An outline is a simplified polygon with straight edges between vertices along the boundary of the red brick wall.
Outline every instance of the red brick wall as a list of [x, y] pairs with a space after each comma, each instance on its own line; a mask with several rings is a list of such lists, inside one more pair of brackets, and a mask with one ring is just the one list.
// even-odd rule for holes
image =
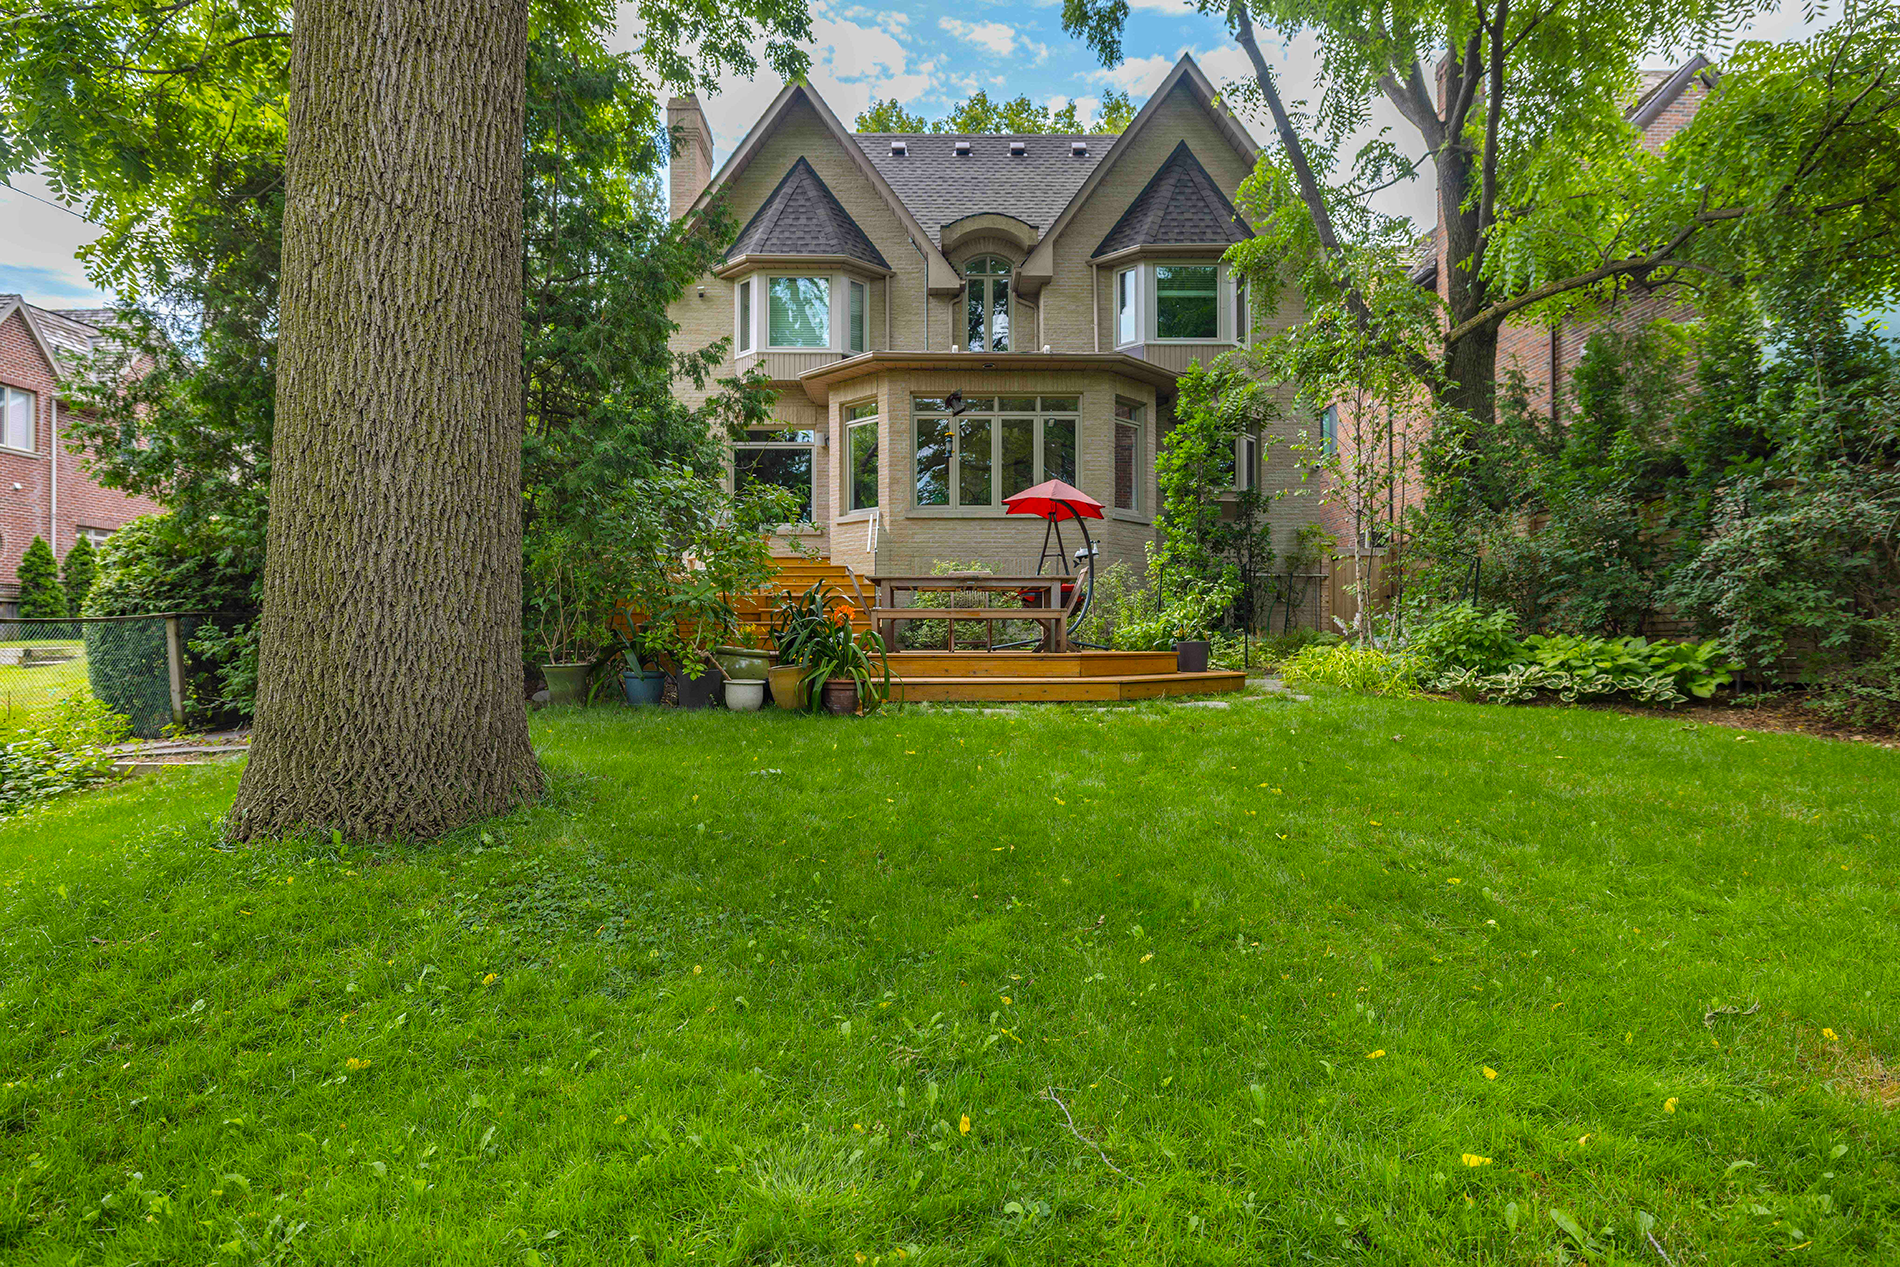
[[[23, 554], [35, 536], [46, 537], [62, 560], [77, 538], [77, 528], [115, 529], [130, 520], [163, 509], [157, 503], [99, 487], [82, 469], [82, 458], [58, 447], [57, 520], [53, 516], [52, 441], [56, 402], [54, 372], [28, 327], [24, 313], [17, 309], [0, 324], [0, 382], [36, 394], [35, 454], [0, 448], [0, 601], [8, 601], [17, 594], [16, 571]], [[67, 434], [68, 405], [57, 403], [61, 437]]]

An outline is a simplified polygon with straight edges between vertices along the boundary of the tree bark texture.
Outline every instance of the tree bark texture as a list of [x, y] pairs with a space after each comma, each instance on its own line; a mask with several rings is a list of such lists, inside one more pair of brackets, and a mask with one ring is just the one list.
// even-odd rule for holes
[[542, 779], [528, 740], [520, 651], [521, 533], [520, 515], [522, 198], [527, 0], [299, 0], [293, 37], [273, 471], [253, 749], [230, 819], [238, 838], [336, 828], [352, 839], [428, 838], [538, 793]]

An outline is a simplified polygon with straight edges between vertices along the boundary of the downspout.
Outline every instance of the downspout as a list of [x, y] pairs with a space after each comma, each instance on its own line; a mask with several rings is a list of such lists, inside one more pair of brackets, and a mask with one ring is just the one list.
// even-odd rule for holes
[[1091, 272], [1092, 323], [1093, 331], [1093, 350], [1100, 354], [1100, 298], [1099, 289], [1100, 267], [1092, 264]]
[[59, 399], [57, 389], [51, 395], [52, 414], [50, 456], [48, 538], [57, 558], [60, 542], [57, 530], [58, 486], [59, 412]]

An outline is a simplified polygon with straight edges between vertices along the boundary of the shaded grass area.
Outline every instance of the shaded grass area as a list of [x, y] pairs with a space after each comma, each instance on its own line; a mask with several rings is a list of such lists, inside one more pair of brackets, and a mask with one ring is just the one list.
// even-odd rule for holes
[[72, 659], [44, 664], [0, 664], [0, 742], [4, 742], [37, 722], [42, 714], [65, 696], [90, 694], [84, 643], [76, 640], [41, 639], [22, 642], [0, 642], [0, 648], [56, 648], [74, 653]]
[[891, 713], [865, 722], [778, 714], [543, 713], [535, 731], [555, 784], [545, 803], [430, 846], [343, 849], [324, 841], [216, 848], [235, 773], [187, 770], [67, 801], [0, 834], [0, 1258], [22, 1263], [150, 1261], [840, 1263], [1662, 1262], [1900, 1260], [1900, 1121], [1894, 1114], [1900, 786], [1886, 750], [1601, 713], [1321, 696], [1307, 704]]

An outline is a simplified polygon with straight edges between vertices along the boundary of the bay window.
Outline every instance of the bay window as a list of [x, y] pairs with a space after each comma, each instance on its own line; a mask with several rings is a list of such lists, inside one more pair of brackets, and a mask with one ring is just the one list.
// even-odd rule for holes
[[850, 511], [874, 509], [878, 506], [878, 407], [875, 400], [846, 406], [844, 410], [846, 508]]
[[768, 305], [767, 347], [773, 349], [799, 350], [824, 349], [831, 347], [831, 279], [826, 276], [774, 276], [767, 279]]
[[1074, 396], [1016, 397], [966, 398], [962, 415], [949, 418], [942, 398], [916, 398], [913, 402], [915, 437], [914, 484], [917, 505], [927, 507], [992, 508], [1022, 490], [1049, 479], [1075, 480], [1079, 398]]

